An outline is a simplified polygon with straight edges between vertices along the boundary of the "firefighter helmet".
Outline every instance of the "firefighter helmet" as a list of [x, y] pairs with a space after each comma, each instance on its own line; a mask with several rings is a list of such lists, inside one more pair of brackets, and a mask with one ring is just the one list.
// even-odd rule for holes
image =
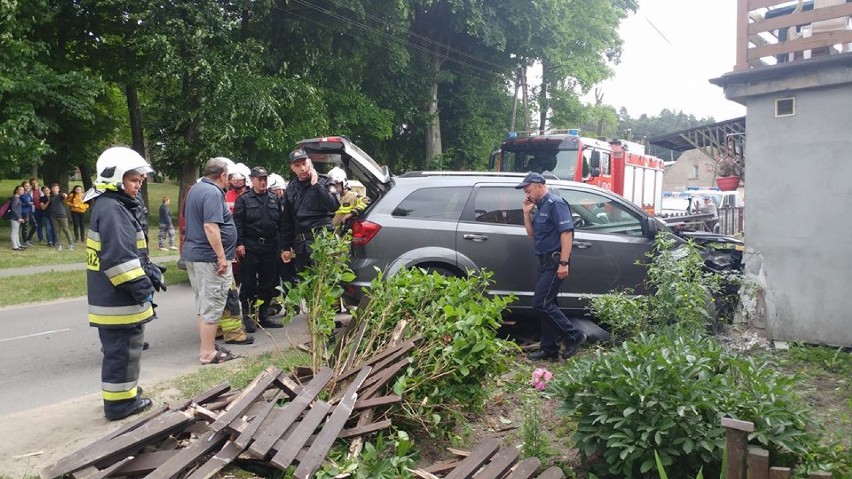
[[284, 189], [286, 185], [284, 179], [279, 174], [273, 173], [268, 176], [268, 188], [271, 190]]
[[137, 171], [142, 174], [147, 174], [155, 172], [145, 159], [138, 153], [131, 148], [123, 147], [111, 147], [103, 152], [99, 157], [96, 164], [97, 174], [96, 183], [103, 184], [112, 184], [122, 189], [122, 181], [126, 173], [133, 171]]
[[229, 179], [241, 179], [246, 180], [250, 175], [250, 170], [245, 164], [241, 163], [236, 163], [233, 168], [234, 169], [229, 168], [228, 172]]
[[334, 167], [328, 172], [328, 176], [336, 183], [343, 183], [345, 188], [348, 183], [347, 176], [344, 170], [339, 167]]

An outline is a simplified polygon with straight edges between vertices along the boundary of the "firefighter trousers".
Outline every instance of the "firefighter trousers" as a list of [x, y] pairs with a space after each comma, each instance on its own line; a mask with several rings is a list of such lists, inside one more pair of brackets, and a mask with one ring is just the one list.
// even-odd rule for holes
[[137, 387], [140, 370], [140, 362], [144, 340], [144, 323], [127, 328], [98, 328], [101, 343], [103, 351], [102, 370], [102, 393], [105, 415], [108, 419], [126, 416], [128, 412], [136, 409], [139, 396]]

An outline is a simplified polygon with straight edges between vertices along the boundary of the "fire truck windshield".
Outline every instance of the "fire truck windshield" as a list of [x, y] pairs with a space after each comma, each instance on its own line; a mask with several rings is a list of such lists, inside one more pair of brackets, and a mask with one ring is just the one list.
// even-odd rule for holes
[[504, 151], [501, 166], [501, 171], [512, 172], [526, 172], [533, 171], [541, 173], [550, 172], [560, 179], [573, 180], [575, 173], [578, 155], [577, 149], [543, 149], [527, 148], [514, 151]]

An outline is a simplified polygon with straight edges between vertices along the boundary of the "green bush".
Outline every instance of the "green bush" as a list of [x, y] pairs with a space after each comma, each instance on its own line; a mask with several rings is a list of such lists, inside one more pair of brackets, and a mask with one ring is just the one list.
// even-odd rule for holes
[[629, 291], [617, 292], [592, 298], [590, 308], [595, 317], [610, 327], [612, 333], [616, 338], [625, 339], [642, 332], [651, 332], [664, 325], [676, 323], [685, 330], [715, 329], [717, 318], [714, 297], [720, 294], [724, 280], [737, 281], [735, 277], [728, 277], [715, 273], [705, 272], [703, 265], [704, 261], [695, 245], [690, 242], [675, 247], [675, 241], [670, 235], [657, 235], [654, 247], [649, 254], [651, 261], [648, 267], [648, 289], [651, 293], [646, 296], [635, 296]]
[[408, 269], [386, 278], [380, 273], [372, 283], [369, 292], [371, 300], [368, 306], [356, 314], [357, 322], [367, 321], [365, 337], [359, 343], [359, 355], [365, 358], [386, 347], [393, 330], [401, 323], [405, 324], [403, 337], [409, 338], [419, 334], [422, 338], [410, 355], [411, 365], [400, 375], [393, 388], [395, 393], [403, 396], [403, 420], [432, 434], [445, 435], [450, 434], [456, 422], [464, 421], [463, 412], [480, 410], [487, 396], [485, 385], [507, 370], [512, 344], [498, 339], [496, 334], [501, 322], [502, 313], [513, 297], [488, 297], [487, 292], [490, 273], [474, 274], [466, 278], [448, 277], [418, 269]]
[[706, 473], [719, 470], [724, 436], [719, 417], [727, 416], [756, 423], [751, 439], [767, 448], [777, 461], [791, 460], [791, 453], [802, 454], [812, 439], [805, 432], [808, 424], [802, 404], [794, 392], [792, 378], [778, 376], [761, 364], [727, 354], [713, 339], [698, 334], [680, 335], [672, 327], [663, 334], [650, 335], [642, 334], [608, 353], [598, 352], [596, 357], [583, 357], [571, 363], [552, 384], [555, 395], [562, 400], [561, 411], [579, 423], [574, 438], [576, 445], [584, 455], [603, 460], [592, 463], [598, 473], [615, 477], [646, 477], [656, 468], [654, 450], [658, 451], [662, 464], [677, 477], [695, 476], [702, 464]]
[[374, 444], [369, 442], [365, 443], [363, 452], [358, 457], [349, 457], [348, 448], [337, 448], [332, 451], [323, 467], [314, 475], [318, 479], [331, 479], [339, 477], [350, 477], [354, 479], [405, 479], [415, 477], [411, 472], [416, 466], [417, 454], [412, 450], [413, 444], [408, 435], [403, 431], [398, 431], [386, 439], [383, 433], [378, 435]]

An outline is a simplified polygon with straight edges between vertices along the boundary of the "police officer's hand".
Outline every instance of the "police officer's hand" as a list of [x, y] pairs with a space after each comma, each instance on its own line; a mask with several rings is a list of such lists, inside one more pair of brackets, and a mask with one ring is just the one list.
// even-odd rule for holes
[[244, 245], [240, 245], [236, 247], [236, 255], [238, 259], [242, 258], [245, 254], [246, 252], [245, 247]]
[[318, 181], [318, 174], [315, 168], [314, 169], [312, 165], [310, 172], [311, 170], [311, 174], [310, 181], [311, 186], [316, 185]]
[[289, 263], [292, 259], [292, 251], [291, 249], [289, 250], [282, 250], [281, 254], [281, 258], [282, 262], [287, 263]]
[[568, 276], [569, 272], [569, 266], [567, 265], [559, 265], [558, 269], [557, 270], [557, 277], [560, 279], [564, 279]]
[[533, 202], [530, 197], [525, 197], [522, 204], [522, 208], [525, 215], [528, 215], [533, 209], [535, 205], [535, 204], [534, 200]]

